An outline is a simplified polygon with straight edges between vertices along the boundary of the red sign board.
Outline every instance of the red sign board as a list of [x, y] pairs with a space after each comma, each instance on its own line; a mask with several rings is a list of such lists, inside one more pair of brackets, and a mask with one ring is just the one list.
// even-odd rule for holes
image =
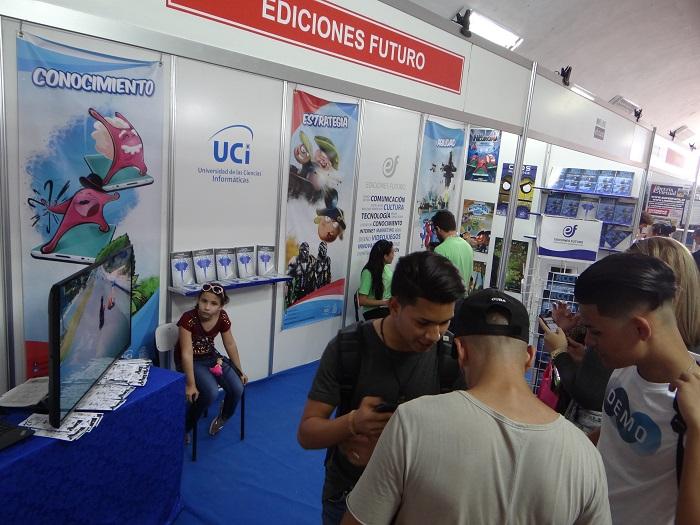
[[323, 0], [252, 0], [242, 1], [220, 0], [166, 0], [167, 7], [182, 11], [322, 53], [456, 93], [460, 93], [465, 57]]

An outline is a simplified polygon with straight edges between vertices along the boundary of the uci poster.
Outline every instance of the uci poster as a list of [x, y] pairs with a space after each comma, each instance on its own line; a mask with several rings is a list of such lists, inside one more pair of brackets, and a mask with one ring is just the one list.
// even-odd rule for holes
[[292, 279], [286, 286], [283, 330], [342, 315], [349, 237], [346, 233], [350, 221], [356, 151], [358, 115], [358, 104], [327, 101], [297, 89], [293, 97], [285, 249], [286, 272]]
[[104, 316], [133, 315], [130, 354], [150, 356], [154, 331], [158, 321], [158, 299], [160, 260], [160, 216], [162, 164], [163, 94], [162, 68], [158, 61], [133, 60], [69, 46], [25, 33], [17, 39], [19, 162], [21, 183], [19, 199], [22, 204], [21, 231], [24, 319], [32, 321], [24, 323], [28, 376], [44, 374], [48, 334], [47, 297], [52, 284], [130, 242], [134, 246], [135, 278], [131, 304], [111, 308]]
[[461, 183], [461, 178], [456, 175], [460, 157], [463, 153], [464, 141], [464, 129], [448, 127], [429, 120], [425, 126], [416, 190], [415, 213], [413, 223], [413, 233], [412, 246], [414, 250], [427, 249], [431, 241], [437, 241], [437, 237], [432, 228], [431, 219], [435, 212], [442, 209], [451, 209], [457, 217], [456, 202], [458, 194], [457, 182]]

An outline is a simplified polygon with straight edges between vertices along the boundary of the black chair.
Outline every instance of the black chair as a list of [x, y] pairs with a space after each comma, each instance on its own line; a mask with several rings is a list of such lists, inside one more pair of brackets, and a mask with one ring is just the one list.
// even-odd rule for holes
[[359, 290], [356, 290], [356, 291], [353, 296], [354, 307], [355, 317], [356, 322], [359, 322], [360, 319], [359, 314], [360, 307], [359, 302]]
[[[177, 325], [174, 323], [167, 323], [157, 327], [155, 334], [156, 345], [159, 355], [162, 368], [170, 368], [171, 355], [175, 348], [179, 334]], [[240, 400], [240, 412], [241, 416], [240, 431], [240, 439], [244, 441], [245, 429], [245, 387]], [[192, 432], [192, 461], [196, 461], [197, 453], [197, 430], [199, 422], [194, 425]], [[207, 418], [207, 411], [204, 411], [203, 417]]]

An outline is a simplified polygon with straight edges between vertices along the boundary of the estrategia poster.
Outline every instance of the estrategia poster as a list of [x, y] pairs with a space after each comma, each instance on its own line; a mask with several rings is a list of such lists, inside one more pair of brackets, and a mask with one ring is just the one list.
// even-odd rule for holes
[[28, 376], [45, 374], [48, 332], [47, 297], [51, 285], [129, 241], [134, 245], [136, 283], [133, 287], [132, 303], [114, 310], [133, 315], [130, 354], [150, 356], [153, 332], [158, 320], [158, 293], [159, 286], [163, 111], [163, 91], [162, 68], [158, 61], [134, 60], [78, 48], [25, 33], [17, 39], [18, 100], [20, 188], [24, 319], [32, 321], [24, 323]]
[[291, 145], [287, 207], [285, 258], [287, 274], [293, 278], [286, 286], [285, 309], [283, 330], [342, 315], [349, 238], [345, 234], [350, 222], [357, 138], [358, 104], [328, 101], [302, 91], [295, 91], [293, 100]]

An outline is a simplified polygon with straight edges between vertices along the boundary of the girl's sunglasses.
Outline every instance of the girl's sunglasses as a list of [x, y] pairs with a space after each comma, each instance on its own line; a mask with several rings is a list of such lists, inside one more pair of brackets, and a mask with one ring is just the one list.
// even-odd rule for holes
[[224, 289], [222, 286], [215, 284], [206, 283], [202, 285], [201, 290], [204, 292], [211, 292], [217, 295], [223, 295], [224, 291]]

